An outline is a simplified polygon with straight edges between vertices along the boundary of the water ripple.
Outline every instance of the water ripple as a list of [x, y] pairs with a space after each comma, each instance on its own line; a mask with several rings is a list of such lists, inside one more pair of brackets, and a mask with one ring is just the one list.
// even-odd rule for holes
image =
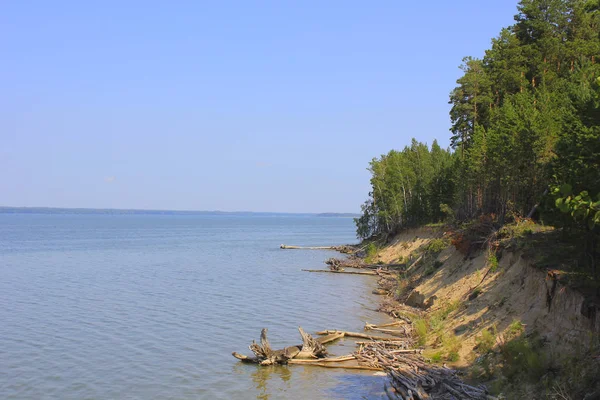
[[[376, 322], [384, 317], [369, 310], [377, 307], [370, 293], [374, 279], [351, 276], [333, 276], [300, 272], [301, 268], [318, 268], [332, 252], [288, 252], [277, 249], [281, 242], [303, 245], [340, 244], [354, 241], [352, 220], [308, 217], [231, 217], [170, 216], [0, 215], [0, 372], [0, 399], [114, 399], [177, 399], [332, 398], [352, 398], [343, 388], [350, 384], [352, 395], [373, 397], [373, 385], [344, 380], [346, 376], [366, 376], [337, 370], [325, 371], [307, 367], [259, 368], [238, 363], [230, 356], [231, 351], [248, 352], [247, 346], [267, 326], [273, 346], [285, 346], [299, 343], [298, 325], [310, 332], [326, 328], [361, 329], [365, 320]], [[351, 351], [351, 342], [342, 341], [330, 349], [340, 354]]]

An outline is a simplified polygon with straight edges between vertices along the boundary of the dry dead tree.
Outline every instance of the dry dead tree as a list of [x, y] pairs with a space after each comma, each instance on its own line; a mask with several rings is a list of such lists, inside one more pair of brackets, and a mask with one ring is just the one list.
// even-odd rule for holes
[[327, 352], [323, 344], [338, 339], [342, 335], [330, 335], [323, 340], [319, 341], [314, 339], [311, 335], [307, 334], [300, 326], [299, 331], [303, 341], [302, 345], [287, 347], [280, 350], [273, 350], [267, 338], [267, 328], [261, 330], [260, 344], [253, 341], [249, 348], [254, 354], [254, 358], [235, 352], [231, 353], [234, 357], [244, 362], [257, 363], [261, 365], [286, 364], [290, 359], [297, 358], [318, 358], [325, 357]]
[[327, 355], [327, 351], [324, 344], [334, 341], [343, 337], [343, 333], [333, 333], [316, 339], [299, 327], [298, 329], [302, 338], [303, 344], [289, 347], [279, 350], [272, 349], [267, 337], [267, 328], [262, 329], [260, 339], [260, 343], [253, 342], [248, 348], [254, 353], [254, 357], [248, 356], [235, 352], [231, 353], [234, 357], [244, 362], [255, 363], [262, 365], [286, 364], [292, 359], [321, 359]]

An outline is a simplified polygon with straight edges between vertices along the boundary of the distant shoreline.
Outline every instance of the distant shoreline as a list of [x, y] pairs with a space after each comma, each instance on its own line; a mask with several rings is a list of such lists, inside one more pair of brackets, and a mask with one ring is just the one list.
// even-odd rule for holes
[[106, 209], [84, 208], [69, 208], [47, 207], [20, 207], [0, 206], [0, 214], [71, 214], [94, 215], [221, 215], [244, 216], [300, 216], [348, 218], [349, 217], [359, 217], [359, 214], [347, 213], [294, 213], [272, 212], [234, 211], [217, 211], [169, 210], [122, 209]]

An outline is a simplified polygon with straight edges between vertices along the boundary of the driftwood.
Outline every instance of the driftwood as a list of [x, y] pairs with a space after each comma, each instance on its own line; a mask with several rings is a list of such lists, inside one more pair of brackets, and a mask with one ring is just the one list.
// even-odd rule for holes
[[[365, 324], [364, 330], [367, 331], [371, 330], [395, 336], [406, 336], [410, 333], [405, 326], [406, 321], [400, 320], [402, 321], [397, 321], [397, 323], [378, 326], [372, 324], [366, 323]], [[386, 326], [393, 326], [402, 327], [402, 330], [391, 329], [387, 329]]]
[[362, 364], [350, 365], [345, 364], [343, 365], [337, 365], [325, 362], [324, 363], [325, 359], [319, 361], [311, 361], [303, 363], [297, 363], [301, 360], [290, 360], [289, 364], [297, 364], [313, 366], [318, 366], [328, 368], [356, 369], [360, 370], [383, 371], [383, 368], [379, 367], [375, 367], [368, 365], [360, 365]]
[[356, 341], [355, 343], [358, 345], [372, 345], [377, 344], [382, 346], [391, 347], [400, 347], [404, 349], [408, 349], [409, 344], [410, 346], [410, 341], [402, 341], [394, 340], [392, 341]]
[[309, 250], [330, 250], [337, 251], [341, 253], [353, 253], [355, 249], [353, 246], [344, 245], [340, 246], [318, 246], [306, 247], [289, 245], [281, 244], [279, 249], [286, 249]]
[[409, 353], [403, 350], [389, 350], [379, 344], [373, 344], [361, 348], [355, 355], [358, 360], [374, 367], [382, 367], [388, 374], [391, 385], [396, 391], [387, 391], [389, 399], [414, 400], [437, 399], [465, 399], [475, 400], [492, 398], [488, 394], [484, 386], [476, 387], [465, 384], [456, 374], [454, 370], [444, 367], [439, 367], [426, 363], [417, 351]]
[[371, 264], [365, 263], [363, 259], [355, 257], [345, 259], [331, 258], [325, 261], [325, 264], [328, 265], [331, 270], [342, 270], [345, 268], [370, 269], [376, 270], [377, 269], [385, 270], [388, 269], [401, 270], [406, 268], [406, 263], [380, 264]]
[[267, 338], [267, 328], [261, 330], [260, 344], [253, 341], [249, 348], [254, 354], [254, 358], [235, 352], [231, 353], [234, 357], [244, 362], [255, 363], [262, 365], [287, 364], [289, 360], [296, 358], [304, 359], [311, 358], [315, 359], [325, 357], [327, 352], [323, 344], [333, 341], [342, 337], [340, 334], [332, 334], [320, 339], [316, 339], [299, 327], [298, 329], [303, 341], [302, 345], [287, 347], [280, 350], [273, 350]]
[[327, 273], [343, 274], [362, 275], [367, 275], [374, 276], [378, 274], [376, 272], [364, 271], [346, 271], [340, 270], [342, 271], [332, 270], [321, 270], [307, 269], [303, 269], [301, 270], [306, 272]]
[[328, 335], [336, 333], [343, 333], [344, 337], [350, 337], [366, 339], [372, 340], [387, 341], [397, 341], [397, 338], [393, 338], [381, 336], [355, 332], [342, 331], [334, 330], [325, 330], [317, 332], [318, 335]]

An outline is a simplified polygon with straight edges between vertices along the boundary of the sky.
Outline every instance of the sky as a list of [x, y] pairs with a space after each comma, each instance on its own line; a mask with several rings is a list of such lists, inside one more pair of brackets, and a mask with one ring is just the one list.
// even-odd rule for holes
[[448, 96], [460, 74], [459, 66], [464, 56], [481, 57], [502, 28], [513, 23], [517, 1], [435, 0], [426, 2], [333, 0], [329, 1], [25, 1], [0, 2], [0, 206], [24, 206], [290, 212], [358, 212], [369, 191], [368, 162], [392, 149], [402, 149], [414, 137], [429, 144], [435, 139], [445, 148], [449, 143]]

